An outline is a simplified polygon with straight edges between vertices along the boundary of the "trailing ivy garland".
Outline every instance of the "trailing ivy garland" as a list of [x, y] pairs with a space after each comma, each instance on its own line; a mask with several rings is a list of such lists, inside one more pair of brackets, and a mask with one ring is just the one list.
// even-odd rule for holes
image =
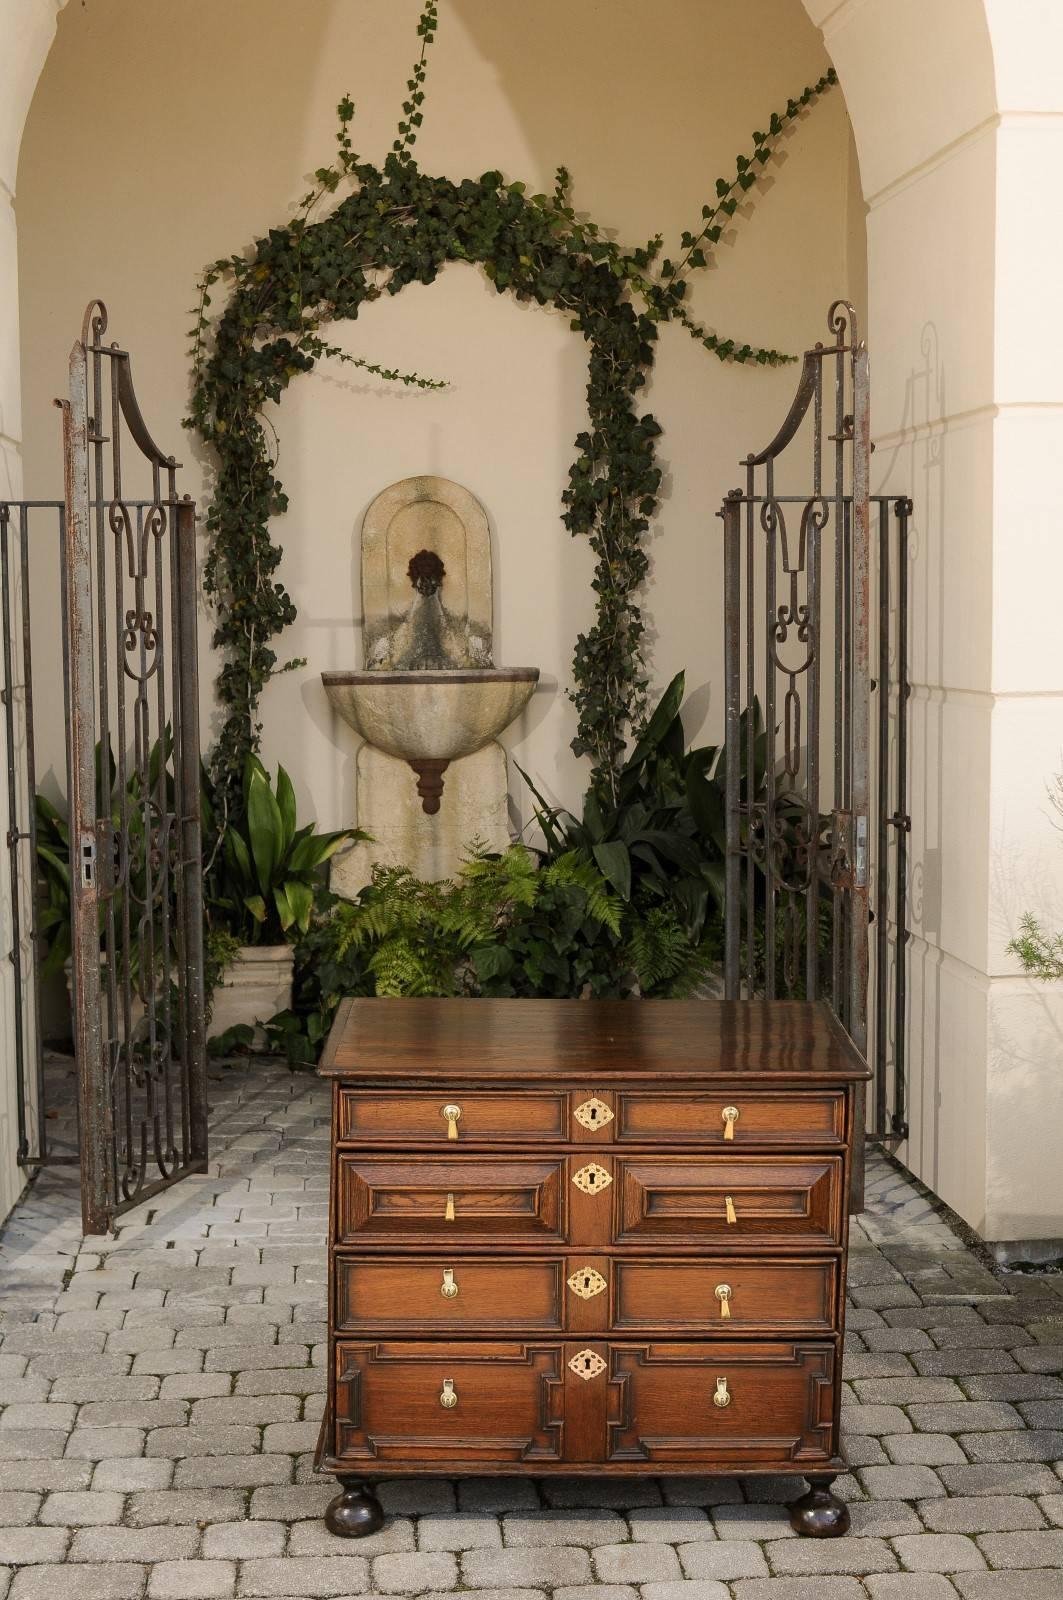
[[[636, 404], [652, 363], [658, 323], [677, 319], [718, 360], [780, 364], [789, 356], [720, 337], [691, 319], [684, 304], [689, 274], [706, 265], [709, 253], [788, 125], [837, 80], [832, 69], [753, 135], [751, 153], [737, 158], [735, 177], [720, 180], [695, 232], [683, 233], [678, 259], [661, 259], [662, 238], [630, 251], [604, 237], [596, 224], [578, 218], [569, 201], [570, 175], [561, 167], [553, 195], [533, 194], [494, 171], [458, 183], [421, 173], [411, 153], [422, 121], [427, 52], [437, 29], [438, 0], [427, 0], [419, 21], [420, 55], [411, 72], [397, 136], [382, 168], [358, 157], [350, 142], [353, 102], [340, 102], [336, 160], [316, 173], [316, 184], [292, 219], [255, 242], [252, 252], [214, 261], [200, 283], [193, 335], [193, 394], [188, 422], [216, 451], [217, 471], [207, 522], [210, 541], [203, 583], [216, 608], [215, 644], [224, 654], [216, 691], [226, 717], [210, 760], [222, 812], [239, 810], [244, 755], [259, 743], [258, 699], [272, 676], [304, 663], [278, 660], [272, 641], [295, 619], [295, 606], [276, 574], [283, 550], [271, 540], [270, 521], [288, 507], [263, 411], [267, 401], [278, 401], [292, 379], [330, 356], [388, 380], [426, 388], [442, 387], [439, 381], [369, 363], [327, 342], [320, 331], [331, 321], [356, 318], [363, 305], [415, 282], [430, 283], [448, 261], [477, 262], [498, 290], [564, 312], [589, 346], [588, 425], [576, 438], [577, 455], [562, 495], [564, 526], [589, 539], [595, 558], [595, 623], [575, 643], [572, 697], [579, 716], [573, 751], [591, 757], [593, 787], [611, 796], [629, 729], [640, 725], [647, 683], [642, 646], [644, 623], [636, 597], [648, 570], [644, 539], [656, 510], [660, 476], [654, 444], [661, 427]], [[233, 285], [221, 317], [210, 318], [211, 290], [223, 277]], [[349, 181], [353, 189], [324, 218], [310, 220], [320, 201]]]

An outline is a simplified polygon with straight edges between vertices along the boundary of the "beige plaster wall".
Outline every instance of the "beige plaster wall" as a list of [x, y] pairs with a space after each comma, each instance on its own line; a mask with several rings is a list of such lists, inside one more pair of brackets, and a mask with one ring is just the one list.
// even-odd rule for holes
[[[132, 350], [142, 403], [154, 434], [191, 464], [187, 486], [201, 493], [204, 472], [191, 437], [178, 432], [187, 397], [186, 315], [200, 266], [283, 219], [332, 143], [334, 103], [349, 89], [356, 101], [355, 148], [379, 158], [388, 146], [412, 50], [415, 0], [190, 0], [93, 0], [66, 13], [30, 114], [23, 151], [19, 213], [28, 488], [49, 493], [57, 481], [57, 425], [51, 407], [86, 298], [100, 293], [112, 309], [112, 333]], [[302, 806], [330, 827], [353, 815], [355, 736], [330, 713], [317, 673], [361, 664], [357, 532], [365, 506], [385, 484], [412, 473], [442, 473], [468, 485], [488, 509], [494, 542], [496, 661], [542, 668], [542, 686], [505, 743], [550, 795], [575, 803], [585, 771], [571, 754], [570, 657], [577, 632], [591, 621], [590, 551], [561, 528], [559, 498], [584, 416], [585, 351], [562, 317], [497, 296], [476, 269], [452, 265], [431, 288], [411, 287], [336, 331], [345, 349], [448, 379], [443, 393], [406, 392], [328, 364], [289, 391], [276, 418], [289, 511], [276, 530], [286, 549], [282, 571], [301, 616], [282, 644], [309, 665], [273, 683], [263, 702], [266, 757], [290, 766]], [[431, 63], [431, 95], [417, 155], [425, 169], [459, 177], [495, 166], [544, 190], [562, 161], [575, 173], [575, 203], [628, 241], [660, 231], [677, 241], [755, 126], [827, 65], [820, 40], [798, 0], [765, 0], [752, 27], [746, 0], [658, 0], [651, 19], [637, 0], [538, 0], [530, 13], [488, 0], [449, 0]], [[662, 423], [665, 489], [647, 598], [654, 682], [686, 666], [694, 706], [691, 734], [721, 728], [720, 547], [715, 511], [745, 451], [766, 441], [789, 402], [796, 373], [721, 367], [678, 330], [664, 329], [647, 402]], [[863, 213], [843, 98], [837, 91], [795, 133], [693, 296], [694, 312], [722, 331], [796, 350], [824, 335], [825, 306], [837, 294], [864, 295]], [[93, 165], [71, 184], [68, 156], [89, 146]], [[528, 799], [514, 770], [515, 815], [526, 821]], [[105, 91], [116, 66], [136, 94]]]

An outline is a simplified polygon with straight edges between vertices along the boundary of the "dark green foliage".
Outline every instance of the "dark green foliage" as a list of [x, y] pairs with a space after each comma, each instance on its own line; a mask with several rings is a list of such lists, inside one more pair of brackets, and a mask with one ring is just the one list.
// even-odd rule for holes
[[[438, 381], [368, 363], [326, 342], [320, 331], [330, 321], [356, 318], [362, 305], [414, 282], [430, 283], [448, 261], [478, 263], [495, 288], [564, 313], [588, 346], [588, 417], [562, 497], [564, 525], [589, 540], [595, 555], [595, 621], [575, 642], [573, 697], [580, 719], [572, 748], [592, 759], [592, 786], [601, 799], [613, 802], [628, 732], [641, 726], [646, 685], [642, 616], [636, 598], [648, 570], [644, 541], [658, 502], [657, 421], [638, 410], [660, 321], [677, 319], [718, 359], [776, 364], [788, 357], [706, 331], [690, 319], [683, 304], [690, 272], [704, 268], [726, 225], [788, 124], [835, 81], [832, 71], [771, 119], [729, 180], [721, 178], [696, 232], [684, 234], [676, 260], [658, 261], [661, 238], [630, 251], [611, 240], [570, 206], [568, 173], [561, 168], [553, 195], [530, 195], [496, 171], [458, 182], [422, 175], [411, 154], [423, 116], [426, 53], [437, 26], [437, 0], [428, 0], [417, 26], [422, 48], [410, 78], [396, 140], [382, 167], [362, 160], [351, 147], [352, 101], [340, 102], [336, 158], [321, 169], [295, 217], [257, 241], [249, 254], [216, 260], [203, 276], [193, 335], [194, 388], [188, 424], [214, 447], [217, 459], [204, 584], [216, 607], [215, 644], [225, 655], [216, 688], [226, 717], [210, 762], [219, 797], [219, 824], [241, 810], [244, 755], [259, 746], [259, 696], [273, 674], [303, 663], [279, 662], [273, 642], [294, 619], [294, 603], [276, 575], [283, 552], [270, 538], [269, 523], [288, 506], [262, 409], [323, 357], [340, 359], [390, 381], [437, 388]], [[349, 182], [352, 190], [328, 215], [311, 222], [317, 203]], [[232, 284], [225, 310], [211, 320], [211, 290], [223, 277]]]

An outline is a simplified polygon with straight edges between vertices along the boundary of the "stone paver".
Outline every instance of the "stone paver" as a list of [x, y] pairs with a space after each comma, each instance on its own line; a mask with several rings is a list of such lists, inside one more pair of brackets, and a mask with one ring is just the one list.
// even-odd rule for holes
[[1063, 1276], [990, 1273], [900, 1169], [870, 1153], [867, 1209], [852, 1225], [851, 1305], [844, 1366], [843, 1437], [852, 1469], [836, 1486], [851, 1507], [852, 1535], [839, 1541], [798, 1540], [790, 1530], [784, 1503], [799, 1485], [785, 1476], [655, 1480], [395, 1479], [380, 1484], [386, 1527], [359, 1544], [335, 1539], [321, 1521], [334, 1484], [314, 1478], [311, 1457], [325, 1382], [324, 1318], [329, 1096], [317, 1081], [266, 1062], [211, 1067], [212, 1153], [209, 1172], [161, 1195], [122, 1218], [115, 1238], [82, 1240], [73, 1172], [45, 1172], [0, 1235], [0, 1600], [330, 1600], [370, 1593], [382, 1600], [740, 1600], [1063, 1600]]

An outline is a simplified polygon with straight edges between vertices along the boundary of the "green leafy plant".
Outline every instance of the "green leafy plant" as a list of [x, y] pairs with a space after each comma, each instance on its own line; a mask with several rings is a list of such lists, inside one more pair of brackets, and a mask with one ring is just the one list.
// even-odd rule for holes
[[[591, 758], [593, 791], [614, 804], [629, 733], [642, 729], [647, 684], [639, 593], [648, 570], [645, 540], [657, 509], [661, 473], [655, 458], [658, 421], [638, 409], [661, 322], [678, 321], [710, 354], [722, 361], [774, 365], [790, 357], [708, 329], [692, 319], [684, 303], [692, 273], [705, 269], [787, 130], [836, 80], [832, 69], [767, 119], [729, 176], [720, 177], [696, 227], [686, 232], [670, 257], [659, 234], [640, 247], [623, 246], [572, 208], [569, 173], [562, 167], [552, 194], [531, 194], [495, 170], [456, 182], [422, 174], [412, 153], [423, 119], [427, 55], [439, 19], [436, 0], [428, 0], [417, 27], [421, 43], [392, 151], [379, 167], [355, 154], [350, 135], [355, 105], [340, 101], [336, 158], [315, 173], [315, 183], [292, 218], [256, 241], [251, 250], [212, 262], [201, 279], [192, 333], [193, 393], [188, 422], [213, 449], [217, 460], [203, 583], [217, 610], [214, 643], [224, 655], [216, 690], [226, 716], [210, 763], [219, 794], [218, 825], [241, 811], [244, 752], [259, 745], [259, 697], [272, 676], [302, 663], [279, 662], [273, 643], [295, 617], [295, 606], [277, 574], [282, 552], [271, 540], [270, 520], [288, 507], [263, 410], [323, 358], [344, 361], [386, 380], [437, 388], [438, 380], [368, 362], [328, 342], [321, 331], [330, 321], [355, 318], [363, 305], [415, 282], [430, 284], [448, 262], [477, 263], [495, 288], [564, 314], [588, 347], [588, 426], [579, 433], [563, 501], [563, 522], [572, 535], [588, 538], [594, 553], [595, 620], [575, 641], [572, 697], [579, 715], [573, 750]], [[230, 290], [220, 317], [211, 315], [212, 291], [224, 279]], [[327, 215], [315, 217], [318, 206], [345, 186], [351, 188]]]
[[[275, 787], [258, 757], [249, 753], [244, 762], [242, 804], [237, 820], [228, 823], [207, 869], [207, 894], [212, 924], [217, 921], [244, 944], [276, 944], [308, 930], [316, 889], [321, 885], [323, 865], [343, 846], [364, 840], [369, 836], [354, 828], [318, 834], [314, 823], [298, 828], [294, 788], [284, 767], [279, 765]], [[204, 784], [203, 807], [205, 832], [213, 832], [215, 807], [209, 784]]]

